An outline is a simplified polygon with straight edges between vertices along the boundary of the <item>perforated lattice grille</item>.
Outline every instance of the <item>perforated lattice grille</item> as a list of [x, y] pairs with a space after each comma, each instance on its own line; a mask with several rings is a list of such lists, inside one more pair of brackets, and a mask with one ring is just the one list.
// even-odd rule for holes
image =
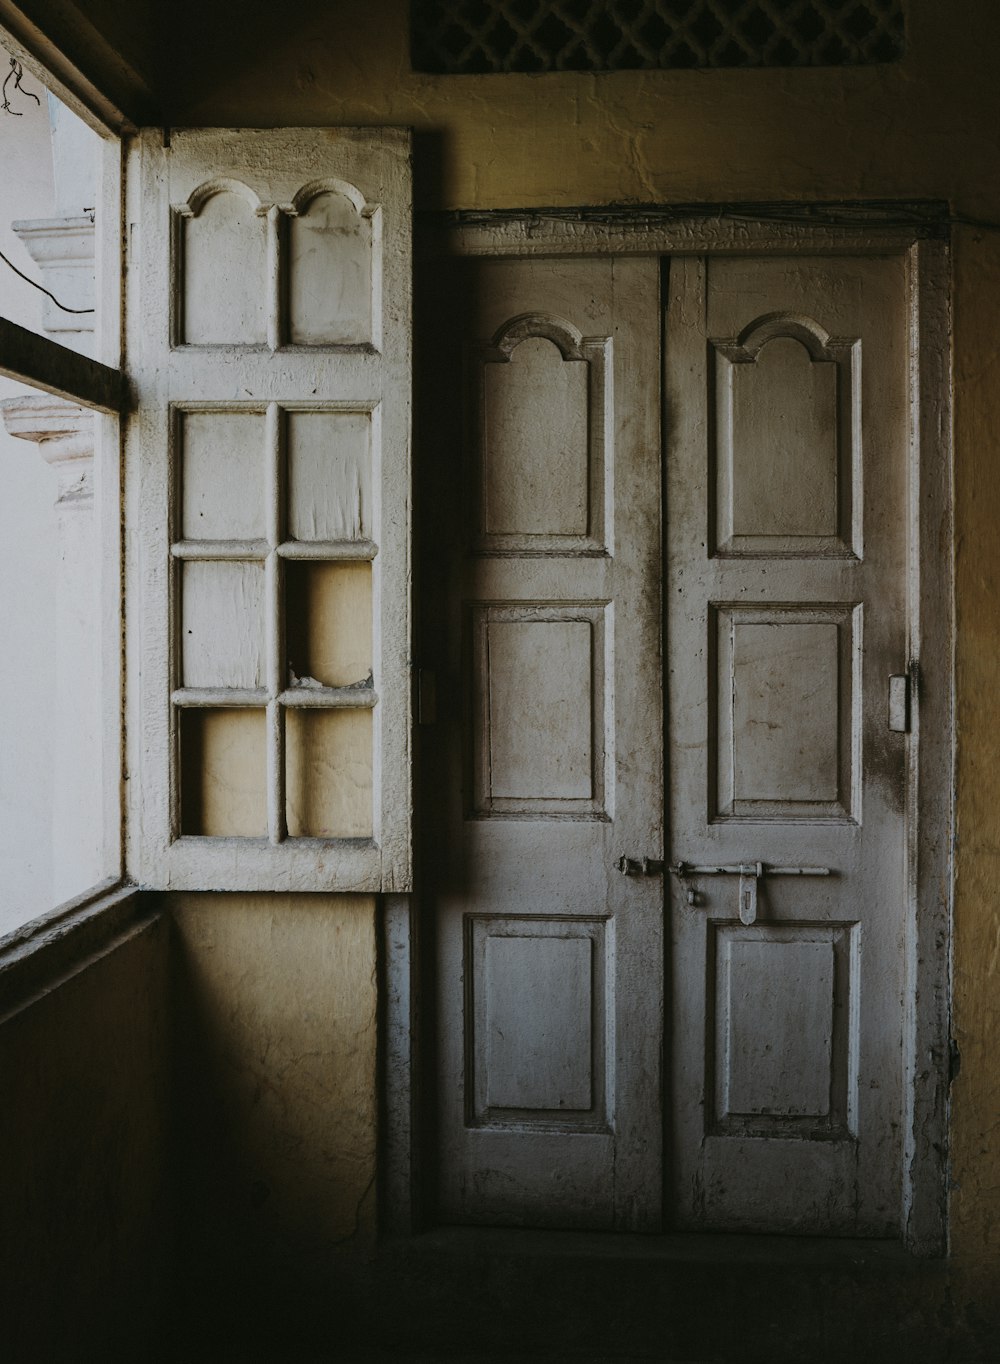
[[460, 74], [573, 70], [602, 71], [682, 68], [832, 66], [868, 64], [894, 60], [902, 54], [904, 39], [903, 0], [411, 0], [412, 65], [419, 71]]

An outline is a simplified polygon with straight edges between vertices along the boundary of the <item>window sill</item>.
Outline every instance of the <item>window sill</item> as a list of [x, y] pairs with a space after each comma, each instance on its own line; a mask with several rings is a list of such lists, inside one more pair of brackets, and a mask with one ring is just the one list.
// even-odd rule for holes
[[0, 1018], [9, 1015], [37, 994], [43, 993], [80, 969], [85, 962], [99, 954], [123, 934], [151, 918], [147, 897], [138, 887], [113, 877], [0, 938]]

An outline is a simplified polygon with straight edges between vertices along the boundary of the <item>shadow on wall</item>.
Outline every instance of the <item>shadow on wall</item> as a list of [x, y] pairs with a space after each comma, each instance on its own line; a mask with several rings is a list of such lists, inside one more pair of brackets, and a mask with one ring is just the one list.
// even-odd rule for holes
[[4, 1157], [0, 1205], [0, 1317], [3, 1321], [1, 1355], [9, 1363], [135, 1358], [135, 1341], [155, 1341], [162, 1327], [163, 1287], [168, 1271], [170, 1204], [165, 1178], [168, 1106], [168, 983], [164, 923], [149, 918], [80, 970], [43, 989], [0, 1025], [0, 1151]]
[[356, 1257], [373, 1244], [375, 1228], [376, 1064], [375, 916], [373, 899], [362, 896], [186, 895], [167, 901], [171, 919], [174, 1022], [175, 1163], [179, 1264], [195, 1281], [224, 1269], [228, 1276], [293, 1273], [301, 1262], [314, 1275], [318, 1265], [346, 1250]]

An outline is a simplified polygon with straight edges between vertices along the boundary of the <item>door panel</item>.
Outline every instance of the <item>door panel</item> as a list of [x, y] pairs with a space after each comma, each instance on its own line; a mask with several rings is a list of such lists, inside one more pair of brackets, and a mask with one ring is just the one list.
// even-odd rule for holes
[[905, 736], [887, 729], [888, 678], [906, 670], [905, 579], [906, 334], [904, 264], [896, 258], [684, 259], [671, 262], [666, 330], [669, 781], [672, 861], [692, 868], [672, 877], [673, 1099], [670, 1115], [677, 1214], [681, 1226], [879, 1236], [897, 1232], [901, 1213]]
[[427, 304], [428, 334], [436, 337], [424, 423], [433, 423], [436, 482], [427, 497], [431, 579], [426, 599], [446, 604], [423, 624], [439, 671], [437, 724], [424, 733], [424, 829], [436, 944], [439, 1209], [444, 1220], [633, 1229], [656, 1227], [661, 1208], [662, 879], [621, 875], [620, 855], [662, 857], [662, 704], [659, 656], [659, 287], [656, 261], [477, 261], [450, 265]]

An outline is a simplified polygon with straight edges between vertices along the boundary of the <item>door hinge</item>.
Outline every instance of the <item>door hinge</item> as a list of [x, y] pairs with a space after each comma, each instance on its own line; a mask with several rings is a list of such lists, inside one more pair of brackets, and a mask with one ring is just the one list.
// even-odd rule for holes
[[906, 674], [889, 676], [888, 710], [888, 727], [890, 731], [905, 733], [910, 731], [910, 701], [911, 695], [910, 676]]

